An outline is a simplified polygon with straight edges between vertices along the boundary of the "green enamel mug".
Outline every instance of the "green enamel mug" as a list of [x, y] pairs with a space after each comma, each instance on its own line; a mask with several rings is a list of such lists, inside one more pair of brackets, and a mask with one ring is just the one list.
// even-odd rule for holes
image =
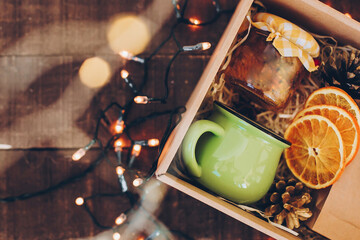
[[276, 170], [282, 153], [284, 149], [288, 148], [291, 144], [280, 136], [268, 129], [238, 113], [227, 106], [219, 102], [214, 102], [214, 108], [209, 118], [202, 120], [198, 120], [191, 125], [183, 141], [181, 149], [182, 154], [182, 158], [188, 171], [193, 178], [202, 185], [209, 190], [228, 200], [241, 204], [246, 204], [253, 203], [261, 199], [268, 191], [275, 177]]

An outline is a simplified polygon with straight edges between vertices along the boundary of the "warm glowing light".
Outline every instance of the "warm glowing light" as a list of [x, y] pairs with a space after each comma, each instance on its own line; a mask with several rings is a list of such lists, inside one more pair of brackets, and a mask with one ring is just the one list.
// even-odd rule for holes
[[147, 104], [149, 100], [147, 96], [137, 96], [134, 98], [134, 102], [138, 104]]
[[78, 197], [77, 199], [76, 197], [75, 204], [79, 206], [80, 206], [84, 204], [84, 198], [80, 197]]
[[148, 142], [148, 146], [153, 147], [160, 145], [159, 144], [159, 140], [154, 138], [155, 139], [149, 139]]
[[116, 140], [114, 143], [114, 147], [117, 148], [121, 148], [123, 143], [122, 144], [122, 140], [120, 139]]
[[0, 144], [0, 149], [10, 149], [13, 147], [11, 145], [7, 144]]
[[72, 156], [73, 161], [77, 161], [79, 160], [86, 154], [87, 150], [91, 148], [96, 142], [95, 138], [94, 140], [93, 138], [86, 146], [77, 150]]
[[101, 87], [106, 84], [109, 80], [111, 76], [111, 69], [109, 65], [106, 61], [101, 58], [97, 57], [93, 57], [85, 60], [82, 64], [79, 70], [79, 77], [82, 83], [87, 86], [91, 88], [97, 88]]
[[200, 21], [198, 19], [194, 18], [190, 18], [189, 20], [191, 23], [195, 25], [199, 25], [200, 23]]
[[207, 42], [203, 42], [201, 43], [202, 47], [202, 50], [206, 50], [210, 48], [211, 47], [211, 43]]
[[117, 175], [121, 176], [122, 175], [124, 174], [125, 170], [123, 167], [119, 166], [118, 167], [117, 165], [116, 170]]
[[117, 121], [114, 128], [116, 133], [119, 134], [123, 132], [125, 125], [123, 120], [117, 120]]
[[144, 63], [145, 61], [144, 59], [139, 57], [135, 56], [129, 52], [124, 50], [123, 51], [119, 51], [121, 52], [119, 53], [121, 57], [125, 58], [123, 59], [132, 60], [140, 63]]
[[178, 5], [177, 0], [173, 0], [173, 4], [175, 8], [176, 17], [179, 19], [180, 17], [181, 19], [181, 11], [180, 13], [181, 8], [179, 4]]
[[135, 15], [122, 15], [118, 16], [111, 21], [107, 33], [107, 39], [110, 47], [114, 52], [119, 53], [123, 51], [126, 51], [132, 54], [136, 55], [144, 51], [151, 38], [151, 34], [147, 25], [141, 18]]
[[83, 148], [78, 149], [72, 156], [72, 160], [74, 161], [77, 161], [81, 159], [86, 153], [86, 150]]
[[121, 57], [126, 58], [124, 59], [131, 60], [133, 56], [133, 55], [127, 51], [123, 50], [124, 51], [120, 51], [120, 53], [119, 53]]
[[137, 178], [133, 180], [133, 186], [137, 187], [141, 185], [143, 183], [143, 179], [139, 178]]
[[128, 77], [129, 75], [128, 71], [124, 70], [122, 70], [121, 73], [121, 77], [124, 79]]
[[120, 240], [121, 236], [120, 233], [116, 232], [113, 234], [113, 240]]
[[211, 43], [207, 42], [202, 42], [195, 45], [185, 46], [181, 47], [183, 48], [183, 51], [197, 51], [206, 50], [210, 48], [211, 47]]
[[352, 18], [352, 16], [348, 13], [343, 14], [347, 17]]
[[139, 155], [141, 151], [142, 146], [138, 144], [135, 144], [132, 149], [132, 153], [131, 154], [136, 157], [139, 156]]
[[120, 216], [119, 216], [116, 218], [115, 223], [116, 225], [120, 225], [125, 222], [127, 218], [126, 214], [122, 213], [121, 212]]

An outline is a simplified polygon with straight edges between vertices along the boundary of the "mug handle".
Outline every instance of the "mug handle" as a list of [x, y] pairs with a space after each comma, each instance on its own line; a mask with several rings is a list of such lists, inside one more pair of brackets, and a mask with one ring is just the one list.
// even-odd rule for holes
[[182, 154], [184, 162], [188, 170], [192, 175], [196, 177], [200, 177], [202, 172], [201, 166], [199, 165], [195, 155], [195, 149], [198, 141], [201, 136], [206, 132], [210, 132], [217, 136], [223, 136], [225, 132], [223, 128], [218, 124], [209, 120], [199, 120], [191, 125], [183, 141], [182, 148]]

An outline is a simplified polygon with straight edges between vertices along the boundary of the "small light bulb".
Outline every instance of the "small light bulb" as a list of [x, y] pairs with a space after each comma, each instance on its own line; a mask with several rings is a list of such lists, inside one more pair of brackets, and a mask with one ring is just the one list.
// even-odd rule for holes
[[121, 236], [120, 233], [116, 232], [113, 234], [113, 240], [120, 240]]
[[132, 153], [131, 154], [136, 157], [139, 156], [142, 146], [138, 144], [135, 144], [132, 149]]
[[184, 46], [182, 48], [183, 51], [200, 51], [209, 49], [211, 47], [211, 43], [207, 42], [200, 42], [202, 43], [198, 43], [194, 45]]
[[123, 50], [124, 51], [120, 51], [120, 53], [119, 53], [121, 57], [122, 57], [128, 60], [131, 60], [133, 56], [130, 52]]
[[352, 17], [349, 13], [345, 13], [344, 15], [349, 18], [353, 18]]
[[129, 78], [129, 74], [126, 70], [122, 70], [121, 72], [121, 76], [125, 82], [133, 91], [133, 93], [137, 95], [138, 94], [138, 90], [136, 88], [134, 83], [130, 77]]
[[116, 218], [115, 223], [116, 225], [120, 225], [125, 222], [127, 218], [126, 214], [122, 213], [121, 212], [120, 216], [119, 216]]
[[133, 180], [133, 186], [137, 187], [141, 185], [143, 183], [143, 179], [139, 178], [137, 178]]
[[84, 204], [84, 198], [80, 197], [78, 197], [77, 199], [76, 197], [75, 204], [79, 206], [80, 206]]
[[114, 147], [121, 147], [122, 146], [122, 142], [121, 139], [119, 139], [114, 142]]
[[122, 150], [122, 144], [123, 144], [121, 139], [119, 139], [115, 141], [114, 144], [115, 151], [117, 152]]
[[125, 170], [123, 167], [119, 166], [116, 167], [116, 172], [118, 176], [120, 176], [124, 174]]
[[96, 142], [95, 138], [94, 140], [93, 138], [86, 146], [77, 150], [72, 156], [73, 161], [77, 161], [81, 159], [86, 153]]
[[199, 25], [200, 23], [200, 21], [198, 19], [194, 18], [190, 18], [189, 20], [191, 23], [195, 25]]
[[121, 73], [120, 72], [122, 78], [124, 79], [128, 77], [129, 75], [128, 71], [124, 70], [122, 70]]
[[217, 0], [213, 0], [212, 3], [215, 7], [216, 9], [216, 11], [217, 13], [221, 11], [220, 5], [218, 1]]
[[7, 144], [0, 144], [0, 149], [10, 149], [13, 147], [11, 145]]
[[116, 133], [119, 134], [123, 132], [125, 125], [123, 120], [117, 120], [114, 128]]
[[202, 47], [202, 50], [206, 50], [210, 48], [211, 47], [211, 43], [207, 42], [203, 42], [201, 43]]
[[125, 51], [121, 51], [119, 52], [120, 56], [128, 60], [132, 60], [140, 63], [144, 63], [145, 61], [144, 59], [133, 55], [133, 54], [129, 52], [124, 50]]
[[77, 161], [81, 159], [86, 153], [86, 150], [83, 148], [78, 149], [72, 156], [72, 160], [74, 161]]
[[148, 146], [153, 147], [155, 147], [159, 145], [159, 140], [155, 138], [153, 139], [149, 139], [148, 142]]
[[183, 16], [181, 16], [181, 11], [180, 11], [181, 9], [180, 4], [176, 1], [178, 0], [172, 0], [172, 2], [174, 6], [177, 19], [179, 19]]
[[147, 96], [137, 96], [134, 98], [134, 102], [138, 104], [146, 104], [150, 101], [149, 100]]

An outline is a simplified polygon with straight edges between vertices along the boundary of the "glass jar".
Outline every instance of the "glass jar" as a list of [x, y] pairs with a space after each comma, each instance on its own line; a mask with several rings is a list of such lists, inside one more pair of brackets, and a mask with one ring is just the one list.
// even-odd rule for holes
[[268, 109], [277, 110], [284, 108], [297, 87], [302, 78], [307, 72], [300, 60], [296, 57], [282, 57], [273, 45], [271, 41], [266, 41], [267, 37], [269, 33], [255, 28], [252, 28], [250, 33], [244, 43], [237, 47], [232, 54], [229, 64], [225, 70], [225, 76], [226, 84], [241, 95], [245, 94], [252, 101]]

